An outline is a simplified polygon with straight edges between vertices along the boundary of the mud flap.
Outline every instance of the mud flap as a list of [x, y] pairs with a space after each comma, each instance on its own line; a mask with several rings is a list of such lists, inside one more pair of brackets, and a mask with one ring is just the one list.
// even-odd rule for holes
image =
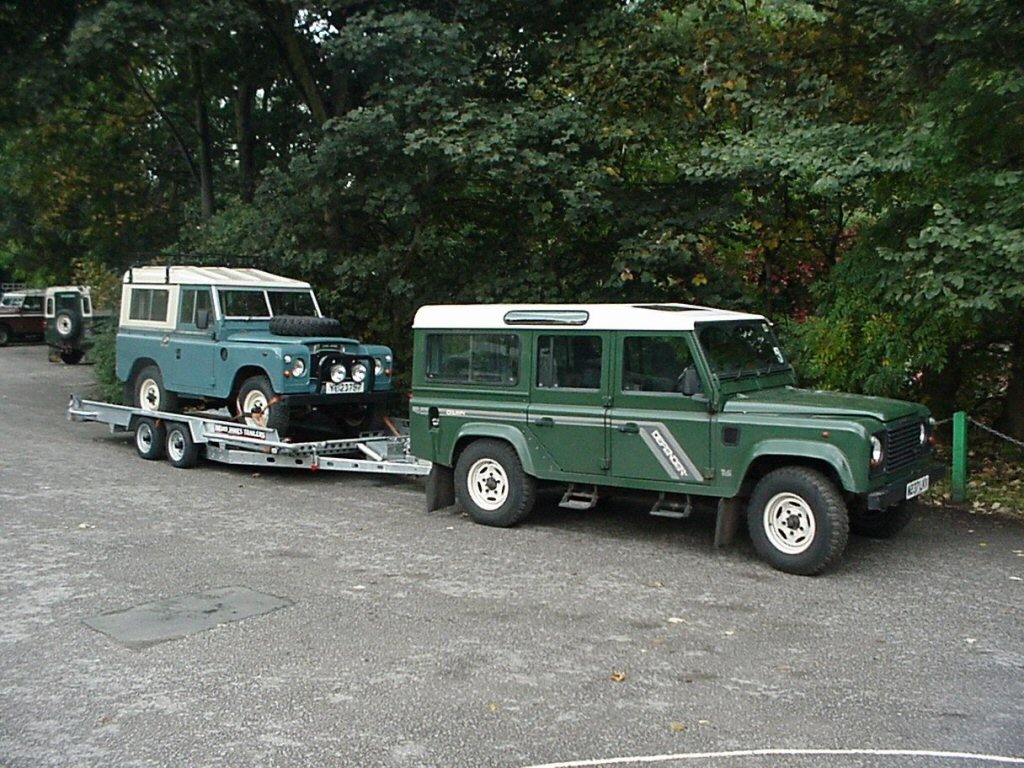
[[454, 469], [439, 464], [433, 463], [426, 482], [426, 512], [430, 512], [455, 505], [454, 478]]
[[716, 526], [714, 545], [717, 548], [731, 544], [734, 539], [740, 524], [742, 513], [742, 507], [740, 498], [723, 499], [718, 502]]

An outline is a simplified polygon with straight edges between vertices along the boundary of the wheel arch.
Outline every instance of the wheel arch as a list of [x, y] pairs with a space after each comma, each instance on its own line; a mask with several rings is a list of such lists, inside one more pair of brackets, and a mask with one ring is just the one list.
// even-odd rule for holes
[[138, 357], [133, 363], [125, 380], [126, 384], [131, 387], [139, 373], [145, 368], [149, 366], [154, 366], [163, 374], [162, 369], [157, 361], [150, 357]]
[[246, 365], [239, 368], [235, 373], [228, 396], [229, 401], [237, 399], [239, 392], [243, 383], [250, 378], [257, 376], [263, 376], [268, 380], [273, 388], [273, 380], [266, 369], [257, 365]]
[[776, 469], [787, 466], [797, 466], [817, 470], [827, 477], [842, 493], [855, 493], [855, 482], [852, 468], [843, 453], [834, 446], [815, 444], [811, 445], [793, 441], [771, 441], [764, 444], [755, 453], [744, 474], [739, 495], [749, 496], [755, 485], [766, 475]]
[[470, 423], [462, 426], [454, 442], [449, 466], [455, 467], [462, 452], [472, 443], [480, 439], [493, 439], [509, 443], [516, 453], [524, 471], [531, 476], [536, 476], [533, 460], [525, 437], [521, 431], [513, 426], [501, 424], [485, 423]]

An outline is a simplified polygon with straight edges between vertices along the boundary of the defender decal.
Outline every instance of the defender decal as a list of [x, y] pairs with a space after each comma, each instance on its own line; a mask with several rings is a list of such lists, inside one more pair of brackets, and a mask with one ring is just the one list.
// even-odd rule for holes
[[666, 426], [662, 423], [640, 423], [640, 436], [670, 477], [675, 480], [691, 482], [699, 482], [703, 479], [700, 472]]

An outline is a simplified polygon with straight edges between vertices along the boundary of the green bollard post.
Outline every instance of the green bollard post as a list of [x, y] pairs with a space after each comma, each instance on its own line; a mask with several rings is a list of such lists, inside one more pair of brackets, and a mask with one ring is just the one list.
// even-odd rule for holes
[[966, 501], [967, 473], [967, 412], [959, 411], [953, 415], [953, 458], [951, 482], [952, 488], [952, 502], [957, 503], [962, 503]]

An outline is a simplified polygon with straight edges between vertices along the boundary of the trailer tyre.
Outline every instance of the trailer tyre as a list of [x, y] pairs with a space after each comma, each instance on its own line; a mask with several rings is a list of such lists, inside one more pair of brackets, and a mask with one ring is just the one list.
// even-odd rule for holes
[[167, 426], [165, 443], [166, 449], [166, 457], [171, 464], [178, 468], [192, 468], [198, 463], [199, 455], [199, 446], [193, 441], [189, 427], [185, 424], [175, 423]]
[[143, 417], [137, 420], [135, 431], [135, 444], [138, 455], [145, 460], [157, 460], [163, 457], [165, 449], [166, 431], [163, 425], [148, 417]]
[[460, 505], [466, 510], [475, 522], [486, 525], [502, 527], [512, 526], [526, 518], [533, 509], [536, 495], [536, 483], [533, 477], [525, 473], [518, 456], [510, 444], [499, 440], [481, 439], [470, 444], [461, 454], [456, 464], [455, 477], [456, 494]]
[[756, 485], [748, 506], [748, 529], [755, 548], [762, 558], [777, 569], [794, 574], [813, 575], [821, 572], [840, 558], [847, 544], [849, 529], [848, 511], [843, 498], [836, 486], [821, 472], [805, 467], [784, 467], [768, 473]]

